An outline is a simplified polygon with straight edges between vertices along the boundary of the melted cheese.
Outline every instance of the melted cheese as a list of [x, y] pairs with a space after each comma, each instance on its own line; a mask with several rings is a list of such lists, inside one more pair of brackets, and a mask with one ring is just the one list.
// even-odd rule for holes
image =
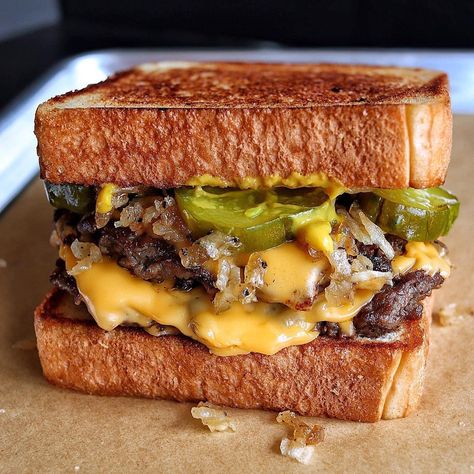
[[330, 222], [324, 221], [319, 222], [313, 222], [302, 228], [298, 233], [298, 237], [306, 243], [312, 248], [323, 252], [327, 255], [333, 251], [334, 245], [331, 235], [332, 226]]
[[300, 187], [318, 187], [326, 189], [329, 196], [334, 198], [346, 190], [340, 183], [323, 173], [316, 173], [305, 175], [295, 172], [285, 177], [278, 175], [272, 175], [261, 177], [254, 177], [238, 178], [231, 180], [227, 180], [208, 174], [195, 177], [187, 181], [186, 185], [191, 186], [198, 186], [233, 187], [237, 187], [241, 189], [259, 189], [277, 187], [299, 188]]
[[[163, 325], [176, 327], [181, 333], [203, 343], [214, 353], [220, 355], [233, 355], [255, 352], [272, 355], [287, 346], [305, 344], [315, 339], [319, 335], [314, 326], [320, 321], [342, 322], [352, 318], [373, 296], [375, 292], [368, 290], [358, 290], [353, 302], [336, 308], [329, 306], [323, 294], [319, 295], [312, 309], [308, 311], [295, 311], [282, 305], [259, 302], [245, 305], [235, 302], [229, 310], [219, 314], [215, 313], [212, 303], [203, 289], [197, 288], [189, 292], [173, 291], [167, 283], [155, 284], [137, 278], [105, 256], [102, 261], [75, 276], [78, 288], [91, 314], [102, 329], [110, 330], [124, 323], [132, 323], [147, 327], [153, 320]], [[69, 249], [63, 248], [61, 253], [68, 269], [76, 263]]]
[[339, 327], [343, 335], [350, 337], [355, 335], [355, 329], [352, 320], [348, 320], [338, 323]]
[[328, 255], [334, 250], [334, 243], [331, 234], [332, 227], [331, 223], [338, 221], [339, 217], [336, 212], [334, 199], [329, 199], [310, 213], [297, 217], [293, 219], [292, 229], [298, 240], [304, 244], [315, 250], [321, 251]]
[[[326, 259], [314, 260], [295, 244], [288, 243], [268, 250], [250, 255], [250, 259], [260, 257], [268, 264], [261, 295], [270, 303], [261, 302], [249, 304], [234, 303], [226, 312], [215, 314], [211, 299], [202, 288], [196, 288], [189, 292], [174, 291], [169, 283], [153, 284], [136, 277], [107, 257], [75, 276], [78, 288], [91, 314], [102, 329], [111, 330], [124, 323], [147, 327], [156, 322], [162, 325], [175, 327], [183, 334], [204, 344], [215, 354], [224, 356], [256, 352], [264, 354], [273, 354], [285, 347], [309, 343], [319, 335], [314, 326], [320, 321], [339, 322], [342, 331], [349, 334], [352, 330], [350, 322], [361, 308], [372, 299], [377, 289], [357, 289], [353, 301], [338, 307], [330, 307], [323, 293], [319, 294], [309, 311], [297, 311], [275, 302], [293, 300], [296, 294], [303, 296], [309, 293], [328, 269]], [[450, 262], [440, 256], [434, 245], [420, 242], [408, 242], [405, 255], [394, 258], [392, 265], [395, 272], [401, 273], [411, 270], [422, 269], [432, 274], [439, 271], [444, 278], [450, 273]], [[69, 248], [63, 247], [60, 252], [68, 270], [77, 263]]]
[[259, 258], [267, 264], [263, 279], [263, 285], [258, 292], [259, 298], [272, 303], [282, 303], [293, 307], [297, 302], [313, 301], [318, 284], [329, 267], [329, 261], [325, 258], [315, 260], [304, 250], [295, 243], [287, 243], [264, 251], [252, 253], [248, 261], [250, 266]]
[[101, 189], [98, 194], [96, 204], [96, 212], [100, 214], [105, 214], [113, 210], [112, 199], [113, 195], [117, 188], [117, 186], [113, 184], [107, 183], [101, 187]]
[[423, 270], [432, 275], [439, 272], [443, 278], [447, 278], [450, 274], [451, 269], [451, 265], [448, 259], [440, 256], [438, 251], [434, 245], [430, 243], [420, 242], [408, 242], [406, 245], [406, 250], [404, 255], [395, 257], [392, 262], [392, 267], [395, 273], [402, 274], [410, 270]]
[[405, 255], [401, 255], [394, 258], [391, 263], [392, 267], [393, 273], [398, 274], [404, 274], [408, 272], [414, 266], [416, 262], [416, 258], [410, 257], [406, 257]]

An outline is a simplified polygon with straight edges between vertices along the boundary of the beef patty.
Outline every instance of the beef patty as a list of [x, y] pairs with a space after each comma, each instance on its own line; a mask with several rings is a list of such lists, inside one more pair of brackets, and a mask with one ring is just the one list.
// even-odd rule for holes
[[[212, 275], [203, 268], [186, 269], [182, 264], [176, 249], [164, 240], [143, 234], [139, 235], [127, 228], [115, 228], [111, 223], [101, 229], [97, 229], [92, 215], [78, 222], [76, 216], [61, 214], [61, 218], [66, 219], [77, 235], [68, 235], [68, 241], [75, 238], [96, 243], [104, 254], [116, 260], [118, 264], [140, 278], [153, 282], [160, 282], [166, 279], [174, 279], [176, 288], [186, 291], [198, 285], [203, 285], [212, 296], [215, 292]], [[422, 300], [431, 294], [432, 290], [440, 287], [444, 280], [439, 273], [431, 276], [420, 269], [406, 274], [395, 280], [393, 286], [386, 285], [369, 303], [360, 310], [353, 320], [356, 334], [363, 337], [376, 338], [398, 329], [406, 320], [420, 319], [422, 315]], [[56, 286], [71, 293], [77, 303], [81, 300], [74, 278], [67, 274], [62, 260], [58, 260], [56, 268], [49, 279]], [[374, 271], [391, 271], [390, 261], [377, 246], [359, 244], [359, 251], [373, 262]], [[340, 337], [339, 325], [333, 323], [323, 322], [318, 324], [317, 328], [322, 336], [333, 337]], [[398, 254], [403, 252], [406, 241], [390, 236], [390, 242]]]
[[394, 286], [384, 286], [381, 291], [374, 296], [372, 300], [359, 311], [353, 321], [356, 330], [359, 335], [373, 338], [382, 336], [399, 328], [403, 321], [408, 320], [421, 319], [423, 310], [422, 300], [431, 294], [432, 290], [440, 287], [445, 279], [437, 272], [433, 277], [422, 270], [418, 270], [406, 274], [394, 282]]

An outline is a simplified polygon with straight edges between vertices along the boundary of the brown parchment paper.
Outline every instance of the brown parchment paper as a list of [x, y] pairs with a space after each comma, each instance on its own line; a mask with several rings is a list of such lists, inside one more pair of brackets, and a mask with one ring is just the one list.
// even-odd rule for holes
[[[57, 254], [48, 244], [51, 225], [51, 209], [47, 203], [38, 179], [0, 216], [0, 258], [7, 262], [4, 268], [0, 260], [0, 472], [206, 472], [378, 472], [474, 472], [474, 317], [449, 327], [433, 326], [431, 350], [423, 399], [419, 412], [406, 419], [367, 424], [320, 419], [315, 420], [326, 427], [326, 441], [318, 446], [311, 466], [302, 466], [278, 454], [279, 441], [286, 433], [285, 428], [275, 422], [276, 413], [230, 409], [230, 414], [238, 420], [238, 432], [212, 434], [189, 415], [191, 405], [164, 401], [89, 396], [55, 388], [44, 381], [33, 341], [32, 312], [50, 286], [47, 280]], [[453, 302], [474, 306], [473, 264], [474, 245], [474, 117], [460, 116], [455, 118], [453, 156], [447, 184], [462, 200], [461, 214], [450, 236], [446, 238], [456, 270], [437, 296], [437, 307]]]

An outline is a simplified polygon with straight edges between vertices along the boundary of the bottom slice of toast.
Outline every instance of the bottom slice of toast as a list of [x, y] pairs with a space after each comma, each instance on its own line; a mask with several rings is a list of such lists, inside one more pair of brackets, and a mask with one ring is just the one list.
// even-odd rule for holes
[[35, 328], [40, 359], [45, 378], [53, 384], [91, 394], [171, 399], [182, 401], [204, 401], [232, 407], [277, 410], [289, 409], [305, 416], [324, 416], [341, 419], [369, 422], [406, 416], [416, 408], [421, 397], [428, 346], [432, 303], [432, 296], [424, 301], [424, 314], [421, 320], [407, 322], [397, 336], [375, 340], [357, 338], [351, 339], [320, 337], [308, 344], [286, 348], [271, 356], [254, 353], [244, 355], [224, 357], [214, 355], [203, 345], [183, 336], [152, 336], [138, 328], [120, 327], [110, 332], [104, 331], [93, 321], [84, 305], [76, 306], [69, 294], [53, 289], [35, 311]]

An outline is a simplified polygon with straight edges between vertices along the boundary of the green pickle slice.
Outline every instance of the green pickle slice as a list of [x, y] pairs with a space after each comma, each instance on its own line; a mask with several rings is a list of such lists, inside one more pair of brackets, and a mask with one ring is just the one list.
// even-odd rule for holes
[[48, 199], [51, 205], [59, 209], [66, 209], [76, 213], [83, 214], [90, 212], [94, 209], [95, 195], [94, 188], [75, 184], [55, 184], [45, 181], [44, 184]]
[[363, 193], [359, 195], [358, 200], [362, 209], [372, 221], [381, 227], [384, 231], [412, 241], [431, 241], [447, 234], [458, 215], [460, 203], [456, 197], [443, 188], [415, 189], [411, 188], [405, 189], [377, 189], [370, 193]]
[[277, 188], [265, 190], [235, 190], [229, 191], [218, 188], [197, 188], [180, 188], [175, 191], [176, 200], [185, 222], [191, 230], [194, 237], [198, 238], [213, 230], [217, 230], [229, 235], [238, 236], [242, 245], [241, 250], [248, 252], [266, 249], [280, 244], [294, 237], [298, 228], [312, 221], [335, 221], [337, 217], [334, 207], [334, 202], [330, 200], [323, 190], [318, 188], [303, 188], [297, 189]]

